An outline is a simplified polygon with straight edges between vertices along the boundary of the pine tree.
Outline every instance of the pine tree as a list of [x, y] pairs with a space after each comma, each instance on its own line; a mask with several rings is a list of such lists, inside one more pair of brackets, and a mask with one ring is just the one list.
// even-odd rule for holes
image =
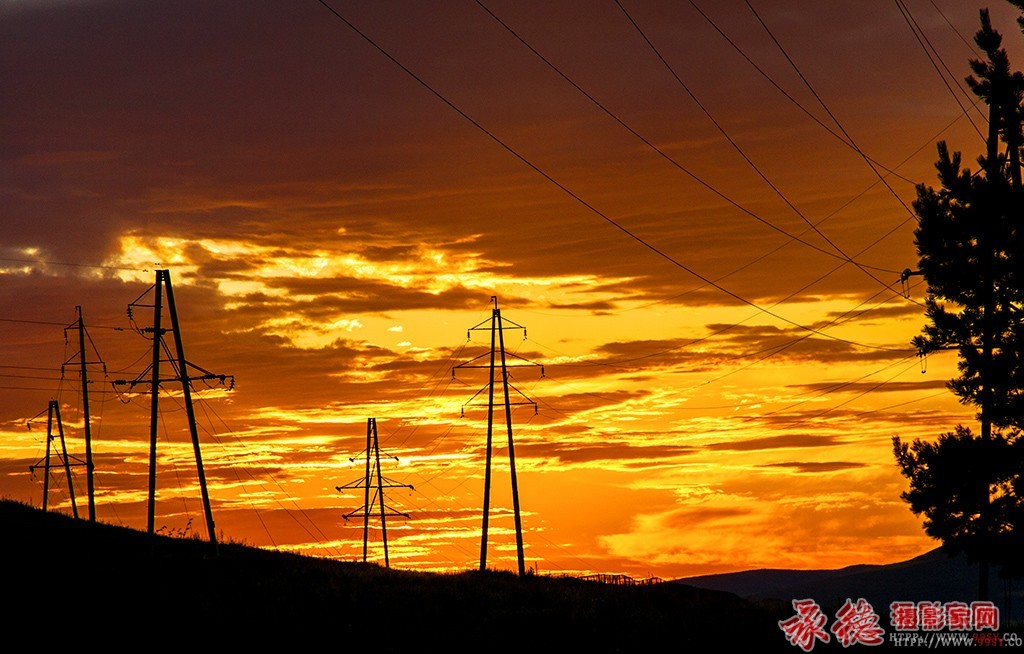
[[[940, 349], [958, 352], [958, 375], [947, 384], [961, 402], [978, 408], [980, 435], [961, 425], [932, 443], [915, 440], [912, 445], [893, 438], [894, 453], [902, 474], [910, 480], [910, 489], [901, 495], [915, 513], [925, 516], [925, 533], [942, 541], [944, 549], [980, 563], [979, 596], [987, 598], [988, 563], [1001, 564], [1003, 571], [1020, 573], [1013, 548], [1019, 548], [1024, 524], [1024, 483], [1021, 479], [1024, 445], [1019, 429], [1024, 425], [1024, 273], [1024, 246], [1020, 235], [1024, 212], [1024, 197], [1021, 190], [1022, 99], [1024, 95], [1024, 74], [1012, 71], [1000, 34], [992, 27], [987, 10], [983, 10], [975, 41], [986, 58], [969, 62], [973, 73], [966, 81], [972, 90], [989, 108], [989, 128], [985, 153], [978, 158], [979, 171], [963, 167], [960, 153], [950, 153], [946, 143], [939, 142], [937, 168], [940, 190], [919, 184], [914, 208], [919, 220], [915, 235], [920, 271], [928, 284], [927, 325], [913, 343], [923, 355]], [[1024, 0], [1010, 1], [1024, 10]]]
[[[936, 164], [941, 190], [919, 184], [914, 207], [919, 219], [915, 233], [920, 272], [928, 283], [927, 314], [929, 323], [913, 343], [923, 355], [939, 349], [957, 349], [960, 375], [949, 383], [952, 391], [965, 403], [978, 407], [983, 438], [990, 435], [991, 427], [1024, 426], [1022, 407], [1021, 338], [1024, 324], [1019, 227], [1023, 218], [1020, 171], [1021, 98], [1024, 93], [1024, 74], [1010, 72], [1005, 50], [1000, 47], [1002, 37], [992, 28], [986, 11], [982, 11], [982, 27], [975, 40], [987, 54], [987, 60], [970, 62], [976, 75], [966, 79], [975, 93], [989, 105], [989, 129], [986, 154], [978, 158], [981, 169], [976, 173], [961, 166], [961, 154], [950, 154], [945, 142], [938, 144], [939, 159]], [[1008, 145], [1001, 153], [1000, 141]]]

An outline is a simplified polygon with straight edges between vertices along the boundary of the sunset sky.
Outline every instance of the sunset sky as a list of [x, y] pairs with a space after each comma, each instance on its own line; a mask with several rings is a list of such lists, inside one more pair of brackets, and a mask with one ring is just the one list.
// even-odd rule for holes
[[[235, 380], [233, 390], [197, 382], [194, 400], [218, 539], [347, 560], [362, 556], [362, 521], [342, 517], [363, 505], [362, 492], [336, 488], [362, 478], [367, 419], [377, 419], [384, 476], [411, 487], [387, 489], [386, 504], [410, 517], [387, 519], [391, 567], [446, 571], [478, 567], [486, 435], [486, 370], [455, 367], [489, 352], [492, 301], [517, 328], [503, 333], [510, 361], [537, 364], [512, 368], [514, 390], [536, 404], [517, 404], [512, 416], [527, 565], [547, 574], [618, 573], [666, 578], [767, 567], [824, 568], [905, 560], [935, 547], [903, 500], [890, 438], [931, 438], [975, 417], [944, 386], [956, 370], [953, 352], [918, 359], [909, 342], [924, 326], [923, 280], [900, 272], [917, 264], [913, 240], [915, 183], [935, 184], [936, 141], [945, 140], [974, 168], [987, 124], [965, 84], [981, 7], [989, 7], [1016, 69], [1024, 60], [1024, 41], [1009, 3], [923, 0], [817, 2], [813, 0], [383, 1], [0, 0], [0, 496], [42, 505], [44, 475], [29, 468], [45, 457], [48, 402], [59, 401], [70, 455], [85, 457], [77, 331], [68, 329], [81, 305], [90, 342], [92, 427], [97, 520], [146, 530], [150, 404], [146, 382], [132, 389], [112, 382], [145, 376], [153, 344], [137, 331], [153, 324], [147, 298], [158, 270], [170, 270], [187, 361]], [[180, 390], [168, 383], [161, 404], [156, 525], [165, 533], [207, 536]], [[498, 412], [488, 566], [514, 569], [515, 549], [503, 415]], [[67, 480], [56, 475], [49, 507], [71, 514]], [[78, 510], [86, 514], [84, 467], [73, 475]], [[382, 560], [379, 520], [371, 522], [371, 560]]]

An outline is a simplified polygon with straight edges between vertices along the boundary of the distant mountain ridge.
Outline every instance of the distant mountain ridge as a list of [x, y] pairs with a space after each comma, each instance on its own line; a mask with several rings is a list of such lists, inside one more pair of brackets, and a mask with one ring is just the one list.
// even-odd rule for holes
[[[861, 597], [871, 603], [884, 622], [888, 622], [889, 605], [894, 601], [963, 601], [969, 603], [978, 598], [978, 566], [967, 561], [963, 556], [951, 557], [937, 548], [926, 553], [903, 562], [885, 565], [861, 564], [829, 570], [764, 569], [681, 578], [673, 581], [695, 587], [733, 593], [745, 599], [756, 600], [773, 599], [787, 601], [810, 598], [834, 612], [848, 598], [855, 601]], [[1024, 584], [1021, 580], [1007, 581], [999, 578], [995, 569], [990, 576], [990, 600], [999, 606], [1003, 623], [1012, 620], [1019, 622], [1024, 621]]]

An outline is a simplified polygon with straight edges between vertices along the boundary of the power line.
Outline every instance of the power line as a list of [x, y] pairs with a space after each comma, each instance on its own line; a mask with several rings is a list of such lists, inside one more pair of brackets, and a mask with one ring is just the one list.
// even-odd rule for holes
[[[825, 333], [782, 316], [753, 302], [726, 288], [694, 270], [660, 249], [595, 207], [510, 146], [425, 81], [342, 15], [324, 0], [317, 1], [358, 35], [432, 94], [501, 147], [585, 208], [641, 245], [670, 263], [741, 303], [748, 305], [770, 316], [799, 328], [833, 340], [871, 349], [894, 351], [903, 351], [881, 346], [865, 345]], [[830, 252], [829, 256], [837, 256]]]
[[[955, 79], [955, 77], [943, 60], [902, 0], [893, 0], [910, 28], [920, 46], [921, 46], [933, 67], [965, 116], [968, 116], [969, 108], [965, 107], [956, 91], [949, 83], [948, 79], [942, 72], [936, 62], [936, 58], [950, 77]], [[967, 119], [972, 127], [984, 141], [985, 137], [973, 120]], [[957, 85], [957, 90], [964, 92], [961, 86]], [[984, 115], [979, 108], [979, 113]], [[972, 105], [977, 108], [977, 104]]]
[[[852, 143], [823, 122], [783, 88], [766, 72], [726, 33], [693, 0], [689, 0], [690, 4], [732, 48], [738, 52], [751, 66], [786, 98], [816, 123], [847, 146], [858, 151], [861, 156], [867, 156]], [[956, 117], [928, 142], [922, 145], [893, 169], [888, 168], [874, 159], [869, 160], [880, 168], [906, 182], [912, 184], [916, 183], [896, 173], [900, 167], [918, 153], [939, 139], [943, 133], [963, 117], [967, 117], [966, 111]], [[909, 216], [853, 256], [855, 258], [876, 245], [909, 222], [917, 218], [912, 212]], [[877, 180], [866, 189], [824, 218], [818, 224], [823, 223], [876, 185], [884, 182], [884, 177], [880, 176]], [[980, 99], [974, 102], [975, 107], [980, 103]], [[767, 254], [753, 261], [755, 262], [767, 256]], [[962, 35], [953, 27], [962, 40]], [[724, 279], [727, 275], [718, 279]]]
[[[688, 0], [690, 4], [726, 41], [732, 47], [759, 73], [786, 98], [816, 123], [848, 147], [857, 151], [864, 156], [848, 138], [841, 135], [822, 121], [805, 107], [800, 102], [784, 89], [769, 75], [730, 37], [692, 0]], [[915, 184], [915, 182], [886, 167], [872, 158], [871, 161], [890, 174], [911, 185]]]
[[[0, 261], [16, 263], [53, 265], [83, 268], [140, 272], [150, 272], [150, 269], [141, 269], [132, 267], [91, 264], [46, 260], [9, 258], [0, 257]], [[153, 264], [158, 267], [161, 264]]]
[[28, 324], [32, 324], [67, 327], [67, 323], [63, 322], [49, 321], [22, 319], [0, 318], [0, 322], [4, 322]]
[[[839, 255], [806, 241], [776, 225], [744, 206], [709, 183], [681, 164], [648, 139], [639, 133], [566, 75], [481, 2], [481, 0], [476, 0], [478, 5], [482, 8], [526, 47], [566, 81], [586, 97], [596, 106], [647, 146], [695, 181], [728, 203], [759, 222], [795, 241], [828, 256], [850, 261], [841, 251]], [[895, 271], [877, 268], [885, 272], [897, 272]], [[854, 263], [860, 267], [862, 264]]]
[[868, 270], [867, 266], [856, 261], [848, 255], [813, 223], [806, 216], [768, 177], [697, 97], [687, 84], [683, 80], [673, 66], [669, 63], [628, 11], [623, 6], [620, 1], [616, 0], [616, 4], [636, 31], [677, 82], [686, 92], [734, 149], [780, 199], [798, 215], [809, 227], [830, 245], [848, 262], [853, 264], [875, 281], [884, 286], [884, 283]]
[[891, 186], [886, 179], [878, 170], [873, 160], [864, 153], [821, 97], [786, 50], [778, 40], [772, 31], [751, 4], [749, 0], [743, 0], [747, 6], [794, 70], [829, 116], [846, 137], [853, 149], [860, 155], [897, 201], [911, 216], [915, 216], [914, 212]]
[[41, 380], [48, 381], [62, 381], [64, 378], [56, 377], [47, 377], [35, 375], [22, 375], [16, 374], [0, 373], [0, 377], [12, 378], [27, 379]]
[[[32, 324], [67, 327], [69, 323], [65, 322], [61, 322], [41, 320], [20, 319], [6, 318], [0, 318], [0, 322]], [[108, 329], [116, 331], [125, 331], [125, 328], [119, 327], [100, 325], [89, 325], [90, 329], [96, 328], [99, 329]]]
[[969, 41], [949, 19], [933, 0], [929, 0], [931, 5], [953, 31], [967, 47], [972, 54], [977, 54], [978, 52], [974, 44]]

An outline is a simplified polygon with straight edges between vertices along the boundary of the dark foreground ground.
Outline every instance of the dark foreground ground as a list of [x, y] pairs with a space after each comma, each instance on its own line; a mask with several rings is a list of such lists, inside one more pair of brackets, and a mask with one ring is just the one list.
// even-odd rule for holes
[[19, 641], [50, 650], [65, 643], [112, 651], [238, 650], [242, 648], [302, 650], [405, 652], [568, 652], [801, 652], [786, 642], [777, 622], [793, 614], [788, 604], [774, 601], [749, 601], [732, 594], [669, 582], [638, 586], [618, 586], [583, 580], [480, 571], [446, 574], [401, 571], [368, 564], [336, 562], [221, 542], [216, 549], [207, 541], [148, 535], [141, 531], [83, 520], [9, 501], [0, 501], [0, 590], [0, 624], [7, 646]]

